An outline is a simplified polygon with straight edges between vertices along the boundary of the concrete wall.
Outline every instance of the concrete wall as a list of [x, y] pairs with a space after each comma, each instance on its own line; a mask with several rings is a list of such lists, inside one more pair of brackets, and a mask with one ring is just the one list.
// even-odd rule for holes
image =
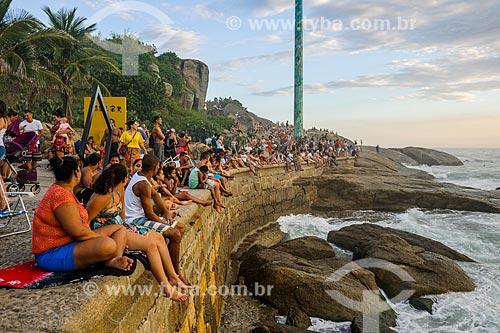
[[[158, 287], [152, 275], [140, 265], [130, 277], [105, 277], [77, 284], [39, 290], [9, 290], [4, 301], [10, 304], [8, 314], [2, 314], [1, 331], [104, 332], [217, 332], [222, 306], [222, 296], [207, 295], [207, 289], [211, 286], [225, 285], [228, 271], [231, 252], [245, 236], [256, 229], [276, 220], [283, 215], [309, 212], [310, 204], [316, 197], [315, 189], [302, 182], [293, 183], [299, 177], [320, 176], [322, 168], [305, 167], [305, 171], [285, 173], [283, 167], [268, 167], [259, 171], [260, 176], [256, 177], [247, 171], [235, 172], [235, 179], [229, 183], [234, 196], [223, 200], [228, 208], [218, 215], [211, 207], [191, 205], [181, 213], [181, 220], [187, 225], [182, 245], [182, 267], [186, 278], [194, 285], [199, 287], [186, 303], [179, 304], [157, 295]], [[110, 288], [128, 288], [136, 293], [129, 296], [120, 291], [114, 296], [109, 293]], [[153, 290], [142, 295], [136, 287], [148, 288], [153, 286]], [[208, 191], [204, 191], [203, 196], [209, 197]]]

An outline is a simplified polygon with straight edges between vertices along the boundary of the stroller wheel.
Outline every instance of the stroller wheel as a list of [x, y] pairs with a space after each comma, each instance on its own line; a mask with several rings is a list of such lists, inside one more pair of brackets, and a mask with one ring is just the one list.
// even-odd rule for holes
[[39, 184], [34, 184], [36, 185], [32, 185], [30, 189], [31, 192], [35, 194], [39, 194], [41, 190], [41, 188]]
[[[7, 192], [20, 192], [21, 190], [21, 189], [18, 183], [12, 183], [8, 185], [7, 186], [6, 188]], [[8, 195], [11, 197], [15, 197], [17, 195], [13, 194]]]

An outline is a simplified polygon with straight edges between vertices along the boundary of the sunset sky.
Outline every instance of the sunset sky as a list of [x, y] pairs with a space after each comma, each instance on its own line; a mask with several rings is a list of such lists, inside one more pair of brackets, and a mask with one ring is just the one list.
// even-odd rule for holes
[[[500, 0], [425, 0], [396, 3], [389, 0], [336, 0], [304, 0], [305, 25], [304, 30], [304, 126], [333, 129], [353, 139], [363, 139], [364, 144], [399, 147], [410, 145], [433, 147], [500, 147], [500, 60], [499, 56], [500, 46]], [[14, 0], [11, 7], [27, 10], [43, 21], [47, 21], [40, 8], [45, 5], [53, 9], [78, 7], [78, 14], [96, 23], [101, 36], [106, 37], [113, 33], [133, 33], [146, 43], [155, 44], [161, 52], [174, 51], [182, 58], [200, 59], [210, 67], [210, 82], [208, 98], [230, 96], [239, 100], [252, 112], [274, 121], [293, 121], [293, 32], [294, 1], [284, 0], [145, 1], [91, 0], [62, 1], [38, 0]]]

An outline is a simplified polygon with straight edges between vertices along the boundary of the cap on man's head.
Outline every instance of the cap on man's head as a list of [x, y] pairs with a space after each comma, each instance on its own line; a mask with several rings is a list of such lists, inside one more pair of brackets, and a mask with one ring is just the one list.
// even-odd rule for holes
[[170, 131], [171, 132], [175, 133], [176, 132], [174, 128], [171, 128]]

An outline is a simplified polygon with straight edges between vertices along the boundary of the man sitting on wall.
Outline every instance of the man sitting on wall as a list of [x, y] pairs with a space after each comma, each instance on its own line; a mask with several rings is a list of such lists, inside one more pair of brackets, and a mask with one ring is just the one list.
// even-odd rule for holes
[[171, 218], [169, 209], [165, 204], [158, 192], [153, 189], [150, 181], [157, 172], [160, 166], [158, 158], [152, 154], [146, 154], [142, 161], [142, 170], [135, 173], [125, 191], [124, 199], [125, 217], [125, 223], [135, 230], [140, 234], [146, 234], [149, 232], [160, 232], [164, 237], [169, 239], [168, 247], [174, 268], [179, 277], [187, 285], [191, 285], [183, 277], [180, 272], [179, 264], [180, 258], [180, 247], [185, 228], [182, 222], [175, 221]]

